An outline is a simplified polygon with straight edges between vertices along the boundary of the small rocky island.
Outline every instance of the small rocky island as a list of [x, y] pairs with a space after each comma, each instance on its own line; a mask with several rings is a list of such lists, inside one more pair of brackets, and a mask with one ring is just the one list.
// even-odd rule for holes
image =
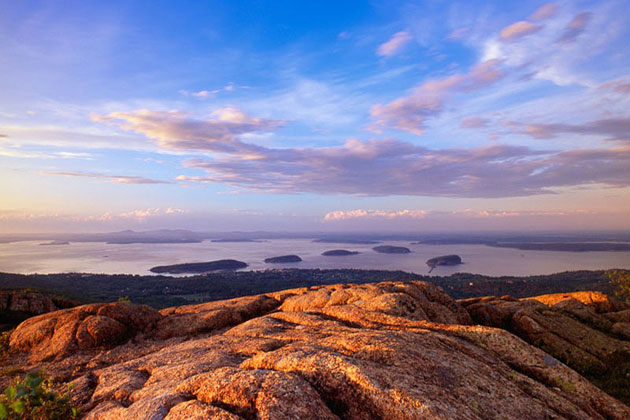
[[461, 256], [456, 255], [446, 255], [432, 258], [426, 261], [426, 264], [431, 268], [429, 272], [430, 272], [437, 266], [449, 266], [462, 264]]
[[295, 255], [284, 255], [286, 256], [282, 256], [267, 258], [263, 261], [266, 263], [294, 263], [301, 262], [302, 260], [299, 256]]
[[397, 246], [385, 245], [380, 245], [382, 246], [377, 246], [373, 248], [372, 249], [376, 252], [380, 253], [393, 254], [406, 254], [412, 252], [409, 248]]
[[207, 262], [174, 264], [174, 265], [157, 266], [150, 269], [151, 272], [156, 273], [185, 274], [183, 273], [201, 273], [226, 270], [235, 270], [247, 267], [249, 265], [240, 261], [229, 259], [219, 260]]
[[337, 249], [333, 250], [329, 250], [322, 253], [321, 255], [326, 256], [342, 256], [355, 255], [360, 253], [357, 251], [352, 251], [341, 249]]

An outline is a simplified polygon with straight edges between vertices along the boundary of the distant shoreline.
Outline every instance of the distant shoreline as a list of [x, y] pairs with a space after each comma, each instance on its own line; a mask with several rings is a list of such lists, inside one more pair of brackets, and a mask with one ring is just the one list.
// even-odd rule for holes
[[128, 298], [135, 303], [143, 303], [159, 308], [265, 293], [294, 288], [345, 283], [357, 284], [384, 281], [404, 281], [419, 280], [433, 283], [443, 288], [445, 292], [455, 298], [510, 295], [517, 298], [553, 293], [562, 293], [583, 290], [600, 291], [611, 294], [614, 290], [607, 274], [608, 270], [587, 271], [569, 271], [546, 275], [526, 276], [489, 276], [466, 273], [457, 273], [447, 276], [430, 276], [401, 271], [354, 269], [308, 269], [287, 268], [253, 271], [230, 271], [178, 277], [163, 275], [95, 274], [85, 273], [25, 274], [0, 273], [0, 289], [35, 289], [84, 303], [114, 301], [122, 297]]

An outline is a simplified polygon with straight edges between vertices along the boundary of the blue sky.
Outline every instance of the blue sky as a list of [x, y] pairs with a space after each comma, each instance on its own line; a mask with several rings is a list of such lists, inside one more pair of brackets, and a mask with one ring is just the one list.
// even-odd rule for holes
[[177, 228], [213, 230], [252, 229], [367, 230], [538, 229], [630, 229], [630, 97], [629, 10], [625, 1], [505, 2], [386, 1], [310, 2], [271, 1], [225, 2], [69, 2], [1, 1], [0, 30], [0, 232]]

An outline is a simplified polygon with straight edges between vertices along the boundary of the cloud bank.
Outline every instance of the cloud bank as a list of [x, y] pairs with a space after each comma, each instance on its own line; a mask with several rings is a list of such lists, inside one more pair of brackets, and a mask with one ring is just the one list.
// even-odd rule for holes
[[196, 120], [189, 118], [185, 113], [178, 111], [158, 111], [140, 110], [132, 112], [114, 112], [107, 115], [96, 115], [91, 118], [95, 121], [105, 123], [143, 134], [152, 139], [156, 140], [159, 146], [169, 149], [189, 151], [191, 150], [224, 153], [240, 153], [244, 151], [256, 153], [257, 147], [241, 142], [238, 137], [243, 134], [274, 130], [282, 126], [286, 121], [272, 120], [251, 117], [233, 107], [226, 107], [214, 111], [209, 120]]
[[[347, 140], [342, 146], [311, 148], [270, 148], [252, 145], [242, 141], [235, 132], [248, 131], [260, 127], [278, 127], [279, 123], [250, 117], [236, 110], [222, 115], [234, 131], [219, 130], [222, 135], [217, 135], [218, 120], [203, 121], [186, 118], [176, 112], [116, 113], [116, 124], [157, 139], [162, 147], [220, 152], [211, 159], [194, 158], [183, 161], [186, 168], [206, 171], [206, 175], [182, 175], [176, 178], [181, 182], [198, 182], [222, 184], [241, 189], [258, 192], [340, 194], [381, 196], [404, 195], [421, 196], [490, 198], [524, 196], [554, 193], [554, 188], [596, 184], [617, 187], [630, 186], [630, 148], [600, 149], [581, 149], [562, 151], [542, 151], [520, 146], [494, 145], [475, 148], [451, 148], [434, 150], [395, 139], [361, 141], [357, 139]], [[454, 82], [447, 79], [435, 83], [442, 85], [475, 86], [496, 77], [463, 76]], [[489, 74], [486, 69], [479, 74]]]

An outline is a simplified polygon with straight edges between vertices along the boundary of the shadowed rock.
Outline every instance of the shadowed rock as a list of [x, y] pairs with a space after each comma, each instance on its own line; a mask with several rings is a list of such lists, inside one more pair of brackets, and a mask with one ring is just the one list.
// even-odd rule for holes
[[600, 385], [621, 398], [629, 398], [628, 388], [630, 384], [630, 380], [624, 372], [630, 369], [630, 327], [626, 319], [626, 311], [614, 311], [626, 307], [626, 305], [601, 293], [589, 292], [546, 295], [519, 300], [505, 296], [501, 298], [494, 297], [474, 298], [459, 301], [469, 312], [474, 320], [480, 324], [505, 329], [517, 335], [529, 343], [542, 349], [557, 359], [592, 379], [596, 379]]

